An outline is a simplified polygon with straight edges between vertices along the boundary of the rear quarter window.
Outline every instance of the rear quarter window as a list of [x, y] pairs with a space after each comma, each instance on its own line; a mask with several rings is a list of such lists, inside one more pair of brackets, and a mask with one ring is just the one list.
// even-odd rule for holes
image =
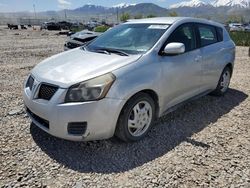
[[216, 27], [208, 25], [198, 25], [199, 36], [200, 36], [201, 47], [216, 43], [217, 41], [218, 43], [217, 34]]
[[218, 41], [219, 42], [223, 41], [223, 29], [219, 27], [216, 28], [217, 33], [217, 37]]

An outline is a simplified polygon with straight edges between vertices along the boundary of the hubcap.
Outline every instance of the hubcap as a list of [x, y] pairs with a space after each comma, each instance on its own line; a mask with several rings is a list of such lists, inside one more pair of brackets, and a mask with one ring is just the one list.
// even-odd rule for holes
[[128, 122], [128, 127], [129, 133], [133, 136], [140, 136], [146, 132], [152, 120], [152, 108], [150, 104], [146, 101], [141, 101], [134, 106], [129, 115]]
[[231, 72], [227, 71], [223, 73], [225, 74], [222, 75], [222, 80], [220, 84], [221, 87], [221, 91], [224, 92], [228, 89], [230, 81], [230, 73]]

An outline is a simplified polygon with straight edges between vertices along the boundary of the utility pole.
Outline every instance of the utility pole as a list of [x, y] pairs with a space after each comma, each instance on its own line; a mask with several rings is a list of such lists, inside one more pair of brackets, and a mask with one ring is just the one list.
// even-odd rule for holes
[[33, 4], [34, 14], [35, 19], [33, 24], [35, 24], [36, 20], [37, 22], [36, 17], [36, 13], [35, 4]]
[[118, 7], [116, 8], [117, 20], [117, 25], [119, 22], [119, 16]]
[[65, 10], [64, 8], [65, 18], [65, 22], [67, 19], [66, 8]]
[[35, 4], [33, 4], [34, 14], [36, 20], [36, 13]]

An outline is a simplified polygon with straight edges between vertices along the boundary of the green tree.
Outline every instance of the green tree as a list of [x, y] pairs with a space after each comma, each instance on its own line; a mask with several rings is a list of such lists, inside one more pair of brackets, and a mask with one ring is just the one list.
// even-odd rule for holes
[[120, 15], [120, 19], [122, 22], [126, 22], [129, 18], [130, 20], [130, 15], [127, 13], [122, 13], [121, 17]]
[[177, 17], [178, 15], [174, 10], [172, 13], [171, 11], [168, 15], [171, 17]]
[[134, 19], [142, 19], [143, 17], [143, 15], [142, 14], [138, 14], [134, 16]]
[[155, 15], [151, 14], [150, 14], [146, 16], [148, 17], [146, 18], [152, 18], [157, 17]]
[[227, 23], [239, 22], [243, 21], [243, 17], [238, 15], [229, 15], [227, 21]]
[[94, 31], [97, 32], [104, 32], [110, 28], [111, 27], [104, 25], [100, 25], [102, 26], [98, 26], [94, 28]]

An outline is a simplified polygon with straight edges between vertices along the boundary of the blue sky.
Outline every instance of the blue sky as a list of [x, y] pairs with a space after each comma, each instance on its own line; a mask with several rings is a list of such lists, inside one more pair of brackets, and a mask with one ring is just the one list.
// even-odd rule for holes
[[136, 3], [151, 2], [163, 7], [167, 7], [172, 4], [183, 1], [184, 0], [0, 0], [0, 12], [6, 12], [27, 11], [33, 11], [33, 5], [34, 3], [37, 11], [52, 10], [59, 10], [65, 8], [73, 9], [76, 8], [80, 7], [86, 4], [92, 4], [106, 6], [108, 7], [122, 3]]

